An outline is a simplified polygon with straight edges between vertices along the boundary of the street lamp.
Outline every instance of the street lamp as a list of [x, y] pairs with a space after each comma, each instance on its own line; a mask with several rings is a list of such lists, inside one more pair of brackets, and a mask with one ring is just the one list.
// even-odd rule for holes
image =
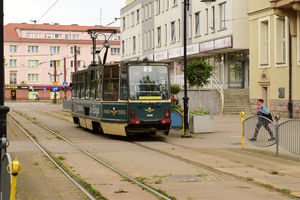
[[[184, 42], [183, 46], [184, 52], [184, 95], [183, 99], [184, 107], [184, 124], [183, 137], [188, 136], [187, 134], [186, 136], [186, 130], [188, 130], [188, 104], [189, 98], [187, 94], [187, 76], [186, 78], [187, 70], [187, 28], [186, 30], [187, 22], [187, 10], [189, 10], [190, 0], [184, 0], [184, 15], [183, 26], [184, 32], [183, 36], [184, 38], [183, 42]], [[213, 2], [217, 1], [215, 0], [201, 0], [199, 1], [204, 2], [208, 5], [207, 6]]]

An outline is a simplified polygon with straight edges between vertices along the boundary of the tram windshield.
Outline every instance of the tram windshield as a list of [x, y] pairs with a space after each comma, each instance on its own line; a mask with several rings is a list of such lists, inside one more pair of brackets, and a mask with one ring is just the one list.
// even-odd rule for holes
[[165, 100], [169, 99], [169, 87], [168, 70], [168, 66], [129, 66], [129, 74], [130, 96], [130, 100]]

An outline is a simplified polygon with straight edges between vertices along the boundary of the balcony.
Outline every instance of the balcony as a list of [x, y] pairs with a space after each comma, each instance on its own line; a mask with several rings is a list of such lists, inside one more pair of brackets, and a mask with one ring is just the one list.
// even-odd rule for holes
[[275, 15], [282, 17], [288, 17], [290, 21], [290, 31], [292, 36], [295, 37], [297, 36], [297, 11], [300, 11], [300, 0], [270, 0], [271, 6], [274, 11]]

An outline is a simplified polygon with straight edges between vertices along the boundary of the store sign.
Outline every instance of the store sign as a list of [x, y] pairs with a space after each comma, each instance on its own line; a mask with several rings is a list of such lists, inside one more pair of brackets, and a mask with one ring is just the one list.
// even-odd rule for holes
[[15, 90], [16, 89], [29, 89], [29, 86], [5, 86], [5, 89]]
[[214, 47], [217, 51], [217, 49], [230, 48], [232, 47], [232, 37], [228, 37], [224, 38], [218, 39], [214, 41], [215, 45], [214, 43]]
[[179, 48], [174, 48], [169, 50], [169, 58], [174, 58], [182, 56], [181, 55], [181, 47], [177, 47]]
[[214, 50], [214, 41], [211, 41], [207, 42], [201, 43], [199, 49], [200, 47], [200, 52], [205, 52]]
[[154, 55], [154, 60], [156, 61], [168, 59], [168, 52], [167, 51], [164, 51], [156, 53]]
[[197, 42], [196, 44], [190, 45], [187, 46], [187, 55], [190, 55], [199, 53], [199, 45]]

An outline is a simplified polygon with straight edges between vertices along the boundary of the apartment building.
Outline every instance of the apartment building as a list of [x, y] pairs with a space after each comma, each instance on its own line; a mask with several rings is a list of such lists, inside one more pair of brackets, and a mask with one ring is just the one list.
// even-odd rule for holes
[[291, 0], [250, 0], [249, 5], [250, 43], [250, 98], [253, 109], [256, 107], [256, 99], [263, 98], [266, 104], [274, 115], [278, 113], [283, 117], [292, 116], [298, 118], [300, 117], [300, 93], [298, 88], [300, 80], [300, 6], [300, 2]]
[[[72, 25], [46, 24], [11, 23], [4, 26], [4, 45], [5, 67], [5, 96], [6, 100], [15, 100], [34, 99], [37, 95], [42, 99], [48, 99], [53, 98], [54, 94], [52, 90], [54, 79], [54, 63], [57, 67], [56, 76], [57, 86], [59, 90], [58, 98], [63, 98], [63, 82], [71, 83], [71, 74], [75, 69], [74, 57], [75, 47], [76, 45], [77, 59], [77, 69], [81, 70], [85, 68], [91, 63], [92, 57], [92, 41], [90, 36], [87, 32], [88, 29], [97, 29], [100, 31], [97, 39], [97, 48], [100, 49], [104, 41], [104, 38], [109, 36], [113, 29], [119, 33], [113, 35], [109, 41], [110, 47], [107, 59], [108, 62], [115, 61], [120, 61], [120, 42], [119, 27], [85, 26]], [[104, 50], [99, 54], [103, 59]], [[65, 57], [66, 63], [63, 62]]]
[[[249, 47], [248, 0], [217, 0], [212, 3], [206, 3], [199, 0], [190, 0], [189, 10], [187, 12], [187, 48], [188, 60], [197, 59], [203, 60], [214, 67], [214, 83], [225, 89], [231, 90], [234, 88], [244, 89], [249, 87]], [[121, 31], [122, 49], [126, 50], [121, 52], [121, 60], [132, 60], [148, 58], [149, 60], [168, 62], [170, 65], [170, 76], [172, 84], [178, 84], [183, 87], [183, 14], [184, 8], [182, 2], [177, 0], [136, 0], [121, 9]], [[214, 113], [220, 113], [222, 109], [221, 100], [221, 96], [225, 96], [214, 89], [213, 85], [208, 85], [201, 94], [202, 106]], [[198, 109], [198, 96], [196, 88], [189, 88], [190, 109]], [[124, 22], [133, 22], [133, 18], [136, 18], [138, 13], [141, 17], [140, 24], [128, 24], [124, 26]], [[139, 51], [136, 53], [134, 46], [135, 42], [139, 44]], [[246, 98], [249, 98], [247, 91], [246, 92]], [[134, 39], [140, 37], [141, 41]]]

